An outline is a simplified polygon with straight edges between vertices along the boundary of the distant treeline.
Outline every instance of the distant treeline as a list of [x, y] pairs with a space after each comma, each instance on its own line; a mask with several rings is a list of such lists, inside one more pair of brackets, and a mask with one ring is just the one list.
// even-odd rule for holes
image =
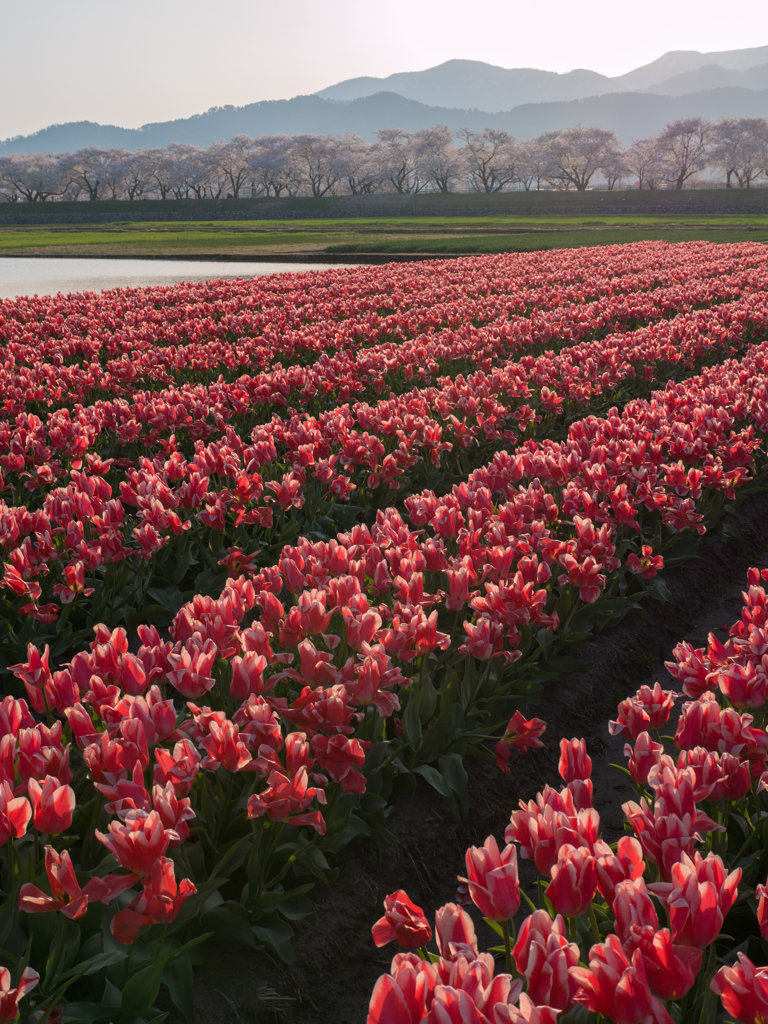
[[377, 142], [370, 143], [356, 135], [271, 135], [254, 138], [242, 135], [204, 149], [184, 143], [137, 151], [91, 147], [67, 154], [14, 154], [0, 157], [0, 200], [13, 203], [73, 200], [208, 199], [259, 197], [471, 192], [488, 194], [506, 191], [551, 189], [584, 191], [590, 188], [682, 189], [702, 183], [702, 175], [710, 175], [708, 185], [745, 188], [768, 182], [768, 121], [764, 118], [730, 118], [713, 124], [697, 117], [673, 122], [654, 138], [637, 140], [624, 149], [615, 133], [598, 127], [575, 126], [522, 141], [499, 129], [453, 131], [444, 125], [411, 133], [390, 127], [376, 132]]

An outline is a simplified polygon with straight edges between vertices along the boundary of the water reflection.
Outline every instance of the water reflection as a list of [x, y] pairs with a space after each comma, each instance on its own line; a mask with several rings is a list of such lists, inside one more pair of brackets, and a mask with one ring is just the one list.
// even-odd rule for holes
[[321, 264], [302, 262], [278, 262], [274, 263], [183, 260], [102, 259], [86, 258], [31, 258], [1, 257], [0, 262], [0, 299], [29, 295], [48, 295], [60, 292], [98, 291], [110, 288], [176, 284], [181, 281], [199, 281], [218, 278], [229, 279], [240, 277], [245, 278], [277, 273], [300, 272], [334, 269], [355, 264]]

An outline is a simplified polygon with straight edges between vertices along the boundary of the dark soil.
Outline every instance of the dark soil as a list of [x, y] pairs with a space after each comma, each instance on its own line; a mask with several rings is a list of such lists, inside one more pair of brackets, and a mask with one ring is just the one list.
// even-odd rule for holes
[[[601, 816], [603, 837], [610, 843], [624, 831], [621, 804], [635, 796], [628, 777], [610, 765], [625, 763], [622, 737], [610, 738], [606, 722], [615, 717], [617, 703], [644, 683], [660, 680], [666, 689], [675, 683], [663, 667], [675, 644], [684, 640], [705, 647], [708, 632], [733, 623], [740, 614], [747, 566], [768, 564], [768, 495], [750, 499], [741, 510], [740, 540], [703, 547], [699, 558], [666, 572], [672, 603], [650, 602], [643, 615], [633, 614], [573, 654], [591, 668], [547, 686], [532, 713], [547, 720], [546, 748], [523, 757], [514, 753], [510, 777], [484, 762], [469, 761], [470, 814], [458, 827], [445, 804], [425, 783], [411, 799], [397, 803], [386, 825], [398, 839], [398, 846], [377, 852], [358, 841], [337, 860], [339, 879], [311, 894], [317, 910], [318, 926], [304, 922], [296, 927], [296, 966], [289, 968], [261, 953], [223, 952], [209, 956], [197, 974], [194, 1003], [199, 1024], [223, 1024], [281, 1019], [298, 1024], [364, 1024], [370, 993], [378, 975], [387, 970], [395, 947], [375, 948], [370, 935], [371, 926], [381, 914], [384, 895], [403, 887], [431, 918], [436, 908], [455, 897], [457, 873], [464, 873], [463, 854], [468, 845], [480, 845], [491, 832], [500, 838], [518, 799], [531, 799], [544, 784], [561, 785], [557, 771], [560, 737], [585, 736], [593, 762], [594, 799]], [[521, 879], [532, 895], [535, 872], [528, 861], [521, 862]], [[474, 914], [481, 942], [491, 946], [498, 941]]]

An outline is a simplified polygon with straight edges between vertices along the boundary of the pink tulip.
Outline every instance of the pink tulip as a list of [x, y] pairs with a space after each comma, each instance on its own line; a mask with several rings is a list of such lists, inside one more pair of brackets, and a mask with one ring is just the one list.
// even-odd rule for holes
[[17, 1019], [19, 1014], [18, 1002], [39, 983], [39, 974], [31, 968], [27, 967], [23, 972], [16, 988], [11, 989], [11, 973], [6, 967], [0, 967], [0, 1021], [13, 1021]]
[[435, 934], [438, 947], [442, 957], [448, 960], [453, 960], [462, 955], [469, 960], [474, 960], [478, 954], [477, 943], [474, 926], [470, 917], [463, 909], [455, 904], [449, 903], [438, 909], [435, 918]]
[[553, 921], [546, 910], [538, 910], [524, 920], [519, 933], [513, 952], [517, 970], [525, 976], [527, 992], [537, 1005], [545, 1005], [564, 1011], [570, 1007], [575, 991], [575, 984], [569, 977], [569, 968], [577, 965], [579, 961], [579, 947], [574, 943], [568, 943], [564, 920], [559, 914]]
[[570, 918], [579, 917], [587, 911], [597, 889], [597, 876], [595, 860], [589, 850], [583, 847], [576, 848], [566, 844], [559, 849], [557, 862], [551, 869], [552, 880], [545, 891], [556, 913]]
[[142, 876], [150, 875], [155, 862], [164, 855], [171, 840], [177, 838], [176, 834], [165, 829], [159, 814], [154, 810], [150, 812], [133, 811], [126, 816], [125, 822], [110, 822], [107, 835], [96, 830], [95, 835], [109, 850], [125, 869]]
[[671, 883], [655, 883], [648, 888], [662, 900], [669, 909], [671, 932], [675, 942], [703, 949], [712, 943], [721, 932], [724, 919], [735, 902], [742, 873], [739, 867], [728, 875], [720, 857], [711, 852], [704, 859], [697, 851], [693, 858], [683, 854], [680, 862], [671, 867]]
[[758, 1024], [768, 1019], [768, 967], [757, 967], [742, 953], [738, 953], [738, 964], [721, 967], [710, 983], [710, 988], [720, 996], [723, 1007], [730, 1018], [743, 1024]]
[[562, 738], [560, 742], [560, 750], [559, 773], [561, 777], [567, 784], [577, 780], [585, 780], [591, 778], [592, 762], [587, 752], [585, 739], [573, 739], [569, 740]]
[[377, 946], [383, 946], [394, 939], [404, 948], [412, 949], [427, 945], [432, 936], [432, 931], [422, 909], [413, 903], [403, 889], [395, 892], [384, 899], [385, 914], [372, 928], [373, 939]]
[[658, 930], [659, 923], [655, 908], [642, 878], [620, 882], [616, 887], [612, 907], [615, 918], [615, 931], [625, 948], [633, 948], [647, 928], [651, 936]]
[[57, 853], [52, 846], [45, 846], [45, 867], [51, 891], [50, 897], [29, 882], [20, 886], [19, 909], [29, 913], [40, 913], [59, 911], [72, 920], [80, 919], [86, 912], [89, 902], [98, 901], [106, 904], [137, 881], [139, 876], [134, 874], [118, 875], [91, 878], [82, 889], [78, 882], [68, 852]]
[[603, 1015], [615, 1024], [638, 1024], [652, 1017], [655, 1024], [672, 1024], [672, 1019], [658, 1000], [652, 994], [649, 986], [641, 952], [636, 949], [629, 958], [624, 952], [617, 936], [609, 935], [604, 943], [593, 946], [590, 952], [589, 970], [579, 967], [572, 967], [569, 972], [579, 988], [574, 999], [592, 1012]]
[[516, 847], [510, 843], [500, 853], [495, 837], [489, 835], [482, 848], [472, 847], [466, 851], [467, 878], [459, 877], [459, 881], [467, 883], [471, 899], [485, 917], [495, 921], [508, 921], [514, 916], [520, 906], [520, 898]]
[[608, 845], [600, 841], [594, 847], [598, 888], [601, 894], [608, 903], [612, 904], [615, 897], [615, 890], [619, 883], [628, 880], [635, 880], [642, 877], [645, 867], [642, 847], [635, 837], [623, 836], [618, 842], [615, 854]]
[[29, 795], [33, 810], [33, 826], [38, 831], [52, 836], [67, 831], [71, 825], [76, 803], [75, 793], [68, 785], [64, 785], [52, 776], [46, 776], [42, 785], [35, 779], [29, 779], [28, 784]]

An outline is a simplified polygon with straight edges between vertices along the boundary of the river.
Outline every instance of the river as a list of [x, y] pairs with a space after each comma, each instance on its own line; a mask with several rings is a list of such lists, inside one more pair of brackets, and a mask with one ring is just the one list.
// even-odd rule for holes
[[234, 262], [226, 261], [130, 259], [111, 258], [1, 257], [0, 262], [0, 300], [20, 296], [103, 290], [112, 288], [164, 285], [221, 278], [226, 279], [252, 277], [276, 273], [291, 273], [343, 268], [354, 264], [330, 264], [299, 262]]

